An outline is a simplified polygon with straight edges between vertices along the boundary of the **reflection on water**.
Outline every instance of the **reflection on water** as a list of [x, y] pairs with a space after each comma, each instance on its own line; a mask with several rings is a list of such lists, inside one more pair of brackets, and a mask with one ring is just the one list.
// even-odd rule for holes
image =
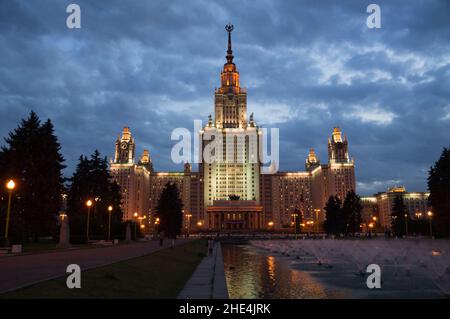
[[289, 298], [330, 298], [322, 284], [314, 279], [308, 274], [304, 272], [290, 268], [286, 261], [278, 259], [273, 256], [258, 252], [250, 247], [230, 245], [223, 245], [222, 247], [226, 278], [230, 298], [274, 298], [278, 299]]

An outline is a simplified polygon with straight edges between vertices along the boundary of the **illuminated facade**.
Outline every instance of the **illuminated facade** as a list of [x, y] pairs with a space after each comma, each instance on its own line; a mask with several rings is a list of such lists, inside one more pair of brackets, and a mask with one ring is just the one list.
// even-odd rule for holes
[[110, 169], [112, 177], [118, 183], [121, 188], [122, 196], [122, 209], [124, 213], [123, 220], [133, 220], [135, 212], [140, 216], [147, 216], [149, 211], [150, 199], [150, 173], [152, 169], [152, 165], [148, 149], [144, 151], [138, 163], [135, 163], [135, 142], [129, 128], [125, 127], [122, 132], [121, 136], [119, 135], [116, 141], [114, 158], [110, 164]]
[[199, 173], [191, 172], [191, 168], [190, 164], [185, 164], [183, 172], [158, 172], [154, 171], [152, 161], [148, 150], [144, 150], [142, 155], [137, 163], [135, 159], [135, 141], [129, 128], [125, 127], [116, 142], [115, 155], [110, 164], [111, 175], [121, 188], [122, 198], [122, 208], [124, 212], [124, 220], [136, 220], [136, 214], [139, 222], [145, 225], [145, 230], [149, 232], [154, 222], [155, 211], [161, 193], [168, 182], [173, 183], [178, 187], [182, 201], [184, 214], [190, 218], [185, 218], [185, 228], [190, 227], [186, 222], [197, 224], [197, 222], [204, 219], [202, 214], [197, 213], [203, 208], [203, 199], [201, 195], [203, 189]]
[[427, 212], [429, 209], [428, 201], [429, 193], [427, 192], [407, 192], [405, 187], [393, 187], [389, 188], [387, 192], [376, 193], [373, 197], [376, 199], [376, 203], [378, 207], [380, 224], [382, 228], [386, 230], [390, 229], [391, 225], [391, 216], [395, 198], [398, 196], [402, 197], [405, 206], [408, 212], [410, 218], [414, 219], [418, 216], [425, 217]]
[[[232, 26], [228, 24], [228, 47], [225, 64], [220, 75], [221, 86], [214, 91], [214, 116], [210, 115], [207, 123], [200, 132], [202, 159], [198, 172], [192, 172], [190, 164], [185, 164], [184, 172], [154, 172], [148, 151], [142, 157], [148, 165], [142, 163], [134, 164], [134, 141], [128, 129], [124, 131], [122, 138], [116, 142], [116, 155], [110, 169], [122, 188], [127, 219], [138, 208], [131, 202], [145, 198], [146, 206], [139, 202], [139, 209], [146, 207], [149, 225], [152, 226], [154, 213], [162, 190], [168, 182], [175, 183], [179, 188], [184, 208], [184, 224], [187, 229], [200, 230], [235, 230], [278, 229], [291, 228], [294, 212], [299, 212], [309, 227], [308, 231], [318, 231], [324, 219], [323, 209], [329, 196], [336, 195], [344, 199], [347, 192], [355, 189], [354, 161], [349, 157], [347, 138], [338, 127], [334, 128], [328, 143], [328, 164], [321, 164], [313, 149], [309, 153], [306, 160], [306, 171], [263, 174], [259, 160], [260, 136], [262, 132], [253, 119], [253, 114], [247, 117], [247, 92], [240, 84], [240, 77], [233, 59], [231, 36]], [[149, 184], [147, 192], [143, 197], [140, 184], [132, 183], [128, 180], [133, 178]], [[120, 148], [124, 141], [132, 144], [128, 147]], [[209, 159], [203, 158], [204, 154], [210, 154]], [[132, 153], [124, 153], [128, 148]], [[141, 170], [146, 173], [137, 174]]]
[[261, 174], [261, 193], [265, 219], [267, 223], [273, 221], [275, 230], [289, 227], [294, 221], [293, 213], [300, 212], [304, 221], [309, 223], [305, 223], [306, 231], [319, 231], [325, 219], [324, 207], [330, 196], [339, 196], [343, 202], [348, 191], [355, 189], [354, 161], [349, 157], [348, 148], [348, 141], [346, 137], [342, 138], [341, 128], [335, 127], [328, 142], [328, 164], [321, 164], [314, 150], [310, 149], [305, 164], [305, 172], [280, 172], [273, 174]]

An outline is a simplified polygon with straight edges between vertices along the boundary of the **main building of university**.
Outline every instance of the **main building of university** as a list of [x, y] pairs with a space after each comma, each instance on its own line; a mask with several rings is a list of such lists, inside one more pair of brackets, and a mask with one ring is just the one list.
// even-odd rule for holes
[[[252, 160], [248, 142], [238, 143], [235, 135], [256, 136], [263, 133], [253, 119], [253, 115], [247, 116], [247, 91], [240, 86], [239, 75], [233, 59], [231, 40], [231, 32], [233, 28], [229, 24], [226, 28], [228, 32], [228, 47], [225, 64], [220, 76], [221, 86], [215, 90], [214, 114], [200, 132], [200, 136], [221, 134], [223, 141], [215, 161], [201, 163], [197, 172], [192, 171], [189, 163], [184, 164], [183, 172], [158, 172], [154, 170], [149, 151], [145, 149], [138, 161], [135, 156], [136, 144], [129, 128], [125, 127], [116, 142], [115, 155], [111, 162], [111, 174], [122, 188], [124, 219], [132, 220], [137, 216], [144, 217], [149, 229], [154, 225], [156, 209], [160, 194], [168, 182], [174, 183], [178, 186], [183, 203], [184, 227], [189, 230], [239, 231], [265, 229], [279, 230], [291, 227], [295, 217], [301, 214], [304, 226], [309, 227], [308, 231], [318, 230], [324, 219], [324, 206], [330, 195], [337, 195], [344, 200], [348, 191], [355, 190], [354, 162], [350, 157], [348, 151], [348, 140], [338, 127], [334, 128], [328, 141], [328, 164], [321, 164], [312, 148], [306, 158], [305, 171], [264, 173], [260, 162]], [[202, 138], [202, 151], [208, 146], [208, 140]], [[257, 148], [262, 147], [257, 142]]]

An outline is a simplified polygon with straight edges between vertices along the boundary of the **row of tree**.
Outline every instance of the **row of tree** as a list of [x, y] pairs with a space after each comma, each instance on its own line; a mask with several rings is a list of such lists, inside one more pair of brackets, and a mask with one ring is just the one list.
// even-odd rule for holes
[[2, 181], [0, 219], [1, 223], [0, 232], [4, 233], [6, 202], [7, 194], [3, 183], [12, 177], [16, 181], [16, 187], [13, 192], [12, 203], [12, 210], [10, 226], [10, 237], [17, 241], [23, 241], [29, 238], [36, 240], [41, 236], [49, 236], [56, 231], [57, 213], [61, 203], [61, 195], [64, 191], [64, 180], [61, 172], [64, 167], [64, 159], [60, 151], [61, 147], [55, 134], [52, 122], [48, 120], [42, 124], [35, 112], [31, 112], [28, 118], [21, 121], [18, 127], [5, 138], [6, 144], [0, 151], [0, 180]]
[[[106, 158], [102, 158], [97, 150], [89, 159], [81, 155], [76, 171], [70, 179], [63, 179], [64, 159], [61, 153], [61, 147], [55, 134], [53, 124], [49, 119], [42, 124], [36, 112], [31, 112], [27, 119], [23, 119], [15, 130], [11, 132], [5, 140], [6, 144], [0, 151], [0, 181], [6, 181], [13, 177], [16, 186], [12, 193], [11, 217], [9, 225], [9, 237], [12, 242], [22, 243], [28, 241], [36, 241], [41, 237], [57, 237], [58, 233], [59, 213], [62, 208], [62, 195], [66, 193], [68, 200], [68, 212], [71, 228], [71, 234], [73, 238], [82, 236], [86, 230], [86, 201], [91, 198], [94, 203], [91, 224], [92, 233], [104, 236], [107, 217], [106, 205], [112, 205], [114, 209], [112, 217], [112, 228], [118, 230], [121, 226], [122, 212], [120, 207], [121, 199], [120, 190], [109, 174]], [[0, 187], [0, 234], [3, 239], [8, 194], [6, 188]]]
[[427, 216], [425, 212], [421, 218], [412, 219], [401, 195], [397, 195], [394, 199], [391, 211], [391, 230], [393, 234], [400, 237], [411, 234], [420, 234], [424, 235], [430, 233], [430, 217]]
[[360, 226], [362, 221], [361, 216], [362, 206], [360, 197], [352, 190], [347, 193], [343, 203], [338, 196], [330, 196], [326, 204], [325, 208], [326, 221], [325, 219], [324, 225], [325, 231], [329, 234], [339, 235], [341, 234], [350, 235], [361, 231]]
[[82, 242], [86, 240], [87, 220], [88, 216], [87, 212], [88, 208], [86, 204], [89, 199], [92, 203], [90, 210], [90, 222], [89, 230], [91, 239], [107, 239], [109, 214], [108, 207], [112, 206], [111, 219], [111, 234], [116, 238], [124, 238], [126, 224], [125, 226], [122, 222], [123, 213], [121, 209], [121, 194], [119, 185], [111, 178], [106, 157], [101, 157], [100, 152], [96, 149], [89, 159], [85, 156], [80, 156], [78, 164], [73, 175], [69, 180], [67, 192], [67, 209], [70, 226], [72, 243]]
[[428, 179], [428, 188], [430, 192], [429, 201], [430, 206], [433, 213], [433, 225], [438, 236], [450, 236], [450, 148], [444, 148], [440, 157], [430, 169]]

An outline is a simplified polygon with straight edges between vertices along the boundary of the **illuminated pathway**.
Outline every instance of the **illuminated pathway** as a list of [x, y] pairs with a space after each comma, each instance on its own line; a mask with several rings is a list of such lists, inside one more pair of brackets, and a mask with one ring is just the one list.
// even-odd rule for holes
[[[26, 255], [0, 257], [0, 293], [14, 290], [40, 282], [66, 275], [66, 267], [70, 264], [78, 264], [82, 270], [103, 266], [132, 258], [143, 256], [161, 249], [158, 241], [143, 242], [88, 249], [78, 249], [61, 251]], [[177, 239], [176, 245], [186, 242], [186, 239]], [[162, 248], [170, 247], [170, 241], [166, 240]]]

